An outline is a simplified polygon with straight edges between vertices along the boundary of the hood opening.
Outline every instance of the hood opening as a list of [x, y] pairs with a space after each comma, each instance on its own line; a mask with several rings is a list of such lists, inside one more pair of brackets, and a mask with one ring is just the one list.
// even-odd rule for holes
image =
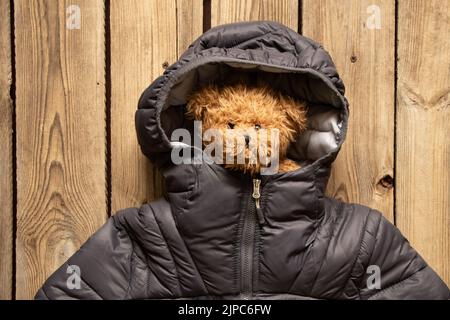
[[208, 62], [181, 74], [175, 82], [168, 94], [160, 116], [162, 130], [173, 147], [181, 147], [176, 141], [171, 141], [171, 135], [174, 130], [181, 127], [192, 130], [192, 124], [186, 119], [184, 114], [189, 95], [203, 86], [213, 83], [220, 85], [225, 85], [239, 80], [244, 82], [251, 83], [261, 80], [269, 84], [274, 88], [287, 94], [307, 101], [308, 109], [308, 129], [298, 136], [295, 142], [291, 144], [288, 153], [288, 157], [302, 164], [311, 163], [325, 156], [338, 149], [343, 138], [343, 125], [344, 113], [343, 102], [338, 91], [330, 95], [330, 88], [319, 75], [314, 74], [311, 70], [295, 70], [267, 65], [231, 61], [229, 62]]

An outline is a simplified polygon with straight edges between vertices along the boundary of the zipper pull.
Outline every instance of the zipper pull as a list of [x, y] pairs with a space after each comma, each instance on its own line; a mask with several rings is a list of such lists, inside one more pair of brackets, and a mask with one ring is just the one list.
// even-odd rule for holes
[[265, 220], [264, 216], [260, 207], [260, 186], [261, 180], [257, 179], [253, 179], [253, 192], [252, 196], [255, 202], [256, 212], [259, 224], [261, 225], [265, 224]]

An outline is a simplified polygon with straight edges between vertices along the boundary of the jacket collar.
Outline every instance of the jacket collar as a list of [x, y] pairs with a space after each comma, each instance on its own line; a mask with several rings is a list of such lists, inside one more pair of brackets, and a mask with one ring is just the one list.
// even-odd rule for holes
[[163, 170], [166, 181], [166, 190], [174, 213], [178, 220], [184, 220], [191, 225], [199, 222], [198, 219], [225, 219], [222, 215], [227, 215], [232, 219], [239, 219], [239, 212], [251, 196], [252, 190], [252, 180], [256, 178], [261, 179], [261, 206], [262, 212], [267, 222], [275, 224], [280, 221], [285, 221], [302, 219], [315, 220], [320, 219], [323, 214], [323, 205], [324, 191], [329, 174], [329, 166], [325, 166], [315, 163], [291, 172], [255, 177], [235, 171], [228, 170], [217, 164], [202, 163], [197, 165], [192, 164], [186, 165], [173, 165]]

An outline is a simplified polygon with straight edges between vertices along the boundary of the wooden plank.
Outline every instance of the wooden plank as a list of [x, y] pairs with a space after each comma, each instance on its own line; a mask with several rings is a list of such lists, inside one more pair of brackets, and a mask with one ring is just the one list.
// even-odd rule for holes
[[395, 9], [393, 1], [387, 0], [340, 1], [336, 0], [303, 0], [303, 34], [323, 44], [330, 53], [346, 86], [346, 95], [350, 103], [350, 117], [349, 128], [346, 140], [334, 165], [332, 174], [328, 187], [328, 194], [346, 201], [364, 204], [379, 210], [393, 222], [393, 191], [391, 178], [393, 174], [394, 130], [394, 68]]
[[137, 142], [134, 123], [134, 116], [139, 98], [142, 92], [155, 78], [163, 73], [163, 64], [176, 62], [177, 55], [177, 44], [176, 35], [177, 25], [175, 0], [171, 1], [143, 0], [128, 0], [124, 1], [112, 1], [110, 10], [111, 32], [111, 134], [112, 196], [112, 212], [126, 207], [139, 206], [158, 197], [161, 193], [161, 178], [150, 162], [141, 152]]
[[192, 42], [202, 34], [203, 30], [203, 0], [177, 0], [177, 37], [178, 55], [181, 55], [188, 47]]
[[12, 162], [12, 105], [10, 97], [10, 91], [12, 78], [11, 71], [11, 59], [10, 0], [0, 0], [0, 151], [0, 251], [0, 300], [11, 298], [12, 288], [12, 256], [13, 252], [12, 241], [13, 229], [12, 224], [13, 214], [12, 203], [13, 205]]
[[397, 181], [396, 200], [396, 218], [398, 226], [420, 253], [450, 286], [450, 126], [450, 41], [450, 1], [399, 1], [398, 34], [398, 98], [396, 135], [397, 139], [396, 176]]
[[[83, 0], [63, 1], [37, 1], [15, 0], [16, 77], [17, 81], [16, 119], [17, 125], [17, 180], [18, 188], [16, 253], [17, 251], [16, 298], [21, 299], [31, 298], [49, 275], [72, 255], [88, 237], [104, 223], [106, 218], [105, 155], [105, 104], [104, 1]], [[71, 7], [66, 15], [68, 5], [78, 5], [81, 20], [77, 20], [77, 7]]]
[[280, 22], [297, 31], [298, 21], [298, 0], [267, 0], [263, 1], [257, 0], [229, 0], [225, 1], [219, 0], [212, 0], [211, 7], [211, 25], [214, 26], [222, 24], [241, 21], [260, 20], [271, 20]]

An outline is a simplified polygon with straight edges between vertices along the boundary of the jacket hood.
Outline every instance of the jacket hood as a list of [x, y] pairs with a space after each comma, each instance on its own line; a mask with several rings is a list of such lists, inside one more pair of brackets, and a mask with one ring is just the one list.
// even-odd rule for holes
[[268, 81], [273, 87], [293, 96], [306, 100], [308, 104], [308, 130], [298, 137], [296, 142], [290, 148], [288, 156], [304, 164], [314, 164], [315, 168], [323, 166], [328, 167], [335, 158], [345, 137], [348, 117], [348, 103], [344, 96], [344, 85], [329, 54], [319, 44], [276, 22], [260, 21], [228, 24], [215, 27], [206, 32], [190, 45], [186, 52], [144, 91], [139, 101], [135, 119], [138, 139], [142, 152], [158, 166], [169, 163], [172, 149], [179, 147], [179, 143], [171, 140], [171, 133], [178, 128], [192, 128], [184, 116], [185, 108], [189, 94], [200, 87], [210, 83], [220, 84], [236, 78], [252, 81], [259, 78]]

